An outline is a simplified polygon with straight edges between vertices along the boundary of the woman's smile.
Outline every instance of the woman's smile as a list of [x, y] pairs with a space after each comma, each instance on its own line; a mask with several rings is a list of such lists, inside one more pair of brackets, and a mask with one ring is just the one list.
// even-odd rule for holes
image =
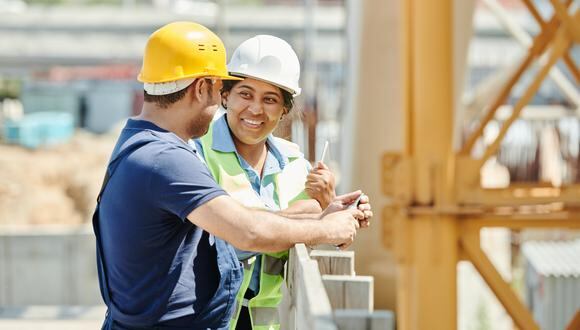
[[253, 120], [244, 118], [241, 118], [241, 120], [245, 127], [252, 129], [259, 129], [263, 126], [264, 122], [264, 121]]

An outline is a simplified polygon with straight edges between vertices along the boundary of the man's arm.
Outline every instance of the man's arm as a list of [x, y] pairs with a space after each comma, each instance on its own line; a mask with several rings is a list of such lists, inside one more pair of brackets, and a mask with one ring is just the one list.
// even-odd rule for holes
[[340, 245], [342, 249], [348, 247], [352, 242], [359, 226], [357, 218], [364, 218], [363, 213], [359, 210], [348, 210], [332, 213], [319, 220], [313, 220], [294, 221], [270, 212], [246, 208], [228, 196], [218, 196], [193, 210], [187, 217], [191, 222], [212, 234], [225, 240], [237, 248], [243, 250], [261, 252], [276, 252], [286, 250], [298, 243], [304, 243], [309, 245], [326, 244]]
[[361, 227], [368, 227], [370, 218], [372, 217], [371, 205], [370, 205], [368, 196], [364, 195], [361, 190], [358, 190], [334, 197], [333, 201], [328, 205], [326, 209], [322, 210], [318, 202], [314, 199], [302, 200], [298, 201], [288, 208], [278, 212], [279, 215], [293, 219], [310, 219], [314, 218], [319, 219], [328, 214], [346, 209], [350, 205], [357, 200], [359, 196], [363, 195], [361, 198], [357, 207], [364, 215], [364, 219], [360, 220]]

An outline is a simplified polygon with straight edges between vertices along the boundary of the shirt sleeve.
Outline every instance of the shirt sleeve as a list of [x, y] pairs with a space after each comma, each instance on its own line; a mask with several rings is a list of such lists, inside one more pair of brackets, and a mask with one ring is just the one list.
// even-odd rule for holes
[[195, 155], [188, 151], [178, 147], [172, 147], [158, 153], [155, 160], [155, 165], [151, 180], [151, 189], [154, 196], [156, 196], [156, 201], [161, 208], [178, 216], [185, 222], [189, 214], [196, 208], [218, 196], [227, 194], [215, 181], [204, 164]]

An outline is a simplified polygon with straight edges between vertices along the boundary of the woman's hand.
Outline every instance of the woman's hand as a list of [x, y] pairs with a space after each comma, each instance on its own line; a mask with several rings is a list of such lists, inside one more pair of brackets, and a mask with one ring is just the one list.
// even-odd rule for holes
[[335, 176], [323, 162], [318, 162], [314, 168], [310, 172], [307, 177], [305, 188], [306, 193], [312, 198], [317, 200], [320, 204], [322, 209], [326, 209], [336, 196], [335, 189]]
[[334, 197], [335, 198], [323, 212], [322, 211], [321, 217], [325, 216], [332, 213], [337, 212], [348, 209], [355, 209], [361, 212], [359, 217], [357, 219], [359, 222], [360, 228], [367, 228], [370, 224], [370, 220], [373, 216], [372, 208], [369, 197], [363, 193], [359, 190], [342, 195]]

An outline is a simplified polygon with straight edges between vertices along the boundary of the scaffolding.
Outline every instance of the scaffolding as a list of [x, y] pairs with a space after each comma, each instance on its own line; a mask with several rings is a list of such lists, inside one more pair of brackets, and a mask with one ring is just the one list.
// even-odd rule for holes
[[[536, 92], [556, 62], [562, 58], [578, 84], [580, 78], [578, 69], [569, 55], [570, 49], [580, 41], [580, 12], [577, 8], [570, 12], [570, 1], [550, 0], [555, 12], [550, 21], [544, 21], [531, 1], [523, 1], [541, 28], [541, 32], [535, 36], [526, 56], [511, 76], [467, 140], [457, 152], [453, 145], [454, 118], [453, 31], [457, 28], [453, 24], [454, 1], [409, 0], [404, 2], [404, 70], [405, 148], [403, 153], [394, 152], [384, 153], [382, 161], [382, 192], [393, 201], [382, 211], [384, 244], [395, 251], [397, 263], [397, 316], [399, 329], [457, 329], [457, 263], [462, 260], [471, 261], [519, 329], [540, 329], [529, 311], [506, 282], [480, 247], [480, 230], [485, 227], [528, 228], [557, 228], [580, 229], [580, 185], [559, 187], [543, 184], [519, 184], [500, 189], [485, 189], [480, 186], [480, 171], [485, 162], [496, 153], [506, 133]], [[474, 145], [524, 72], [544, 55], [545, 60], [508, 117], [503, 123], [495, 140], [486, 149], [480, 158], [473, 155]]]

